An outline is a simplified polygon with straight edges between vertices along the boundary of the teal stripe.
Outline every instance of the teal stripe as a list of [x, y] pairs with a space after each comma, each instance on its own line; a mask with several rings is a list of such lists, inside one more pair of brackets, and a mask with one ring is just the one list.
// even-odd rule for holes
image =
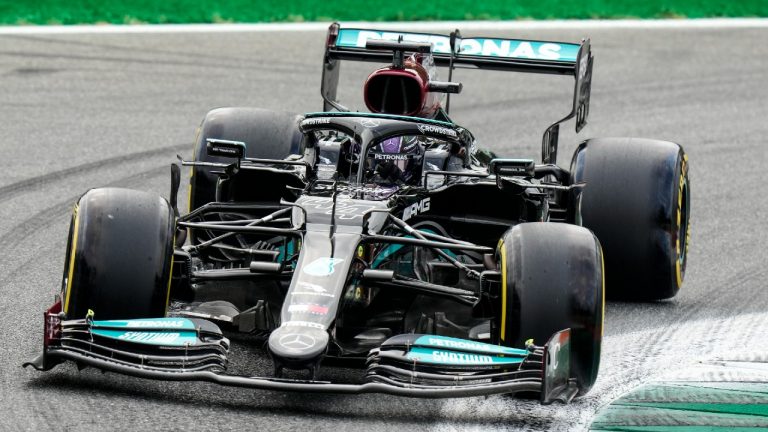
[[456, 127], [456, 124], [442, 121], [416, 117], [388, 114], [357, 112], [312, 112], [308, 113], [305, 113], [305, 118], [326, 117], [372, 117], [385, 119], [400, 120], [422, 123], [434, 124], [451, 128]]
[[434, 335], [424, 335], [414, 341], [414, 345], [430, 348], [469, 352], [493, 355], [510, 356], [515, 356], [525, 358], [529, 353], [527, 350], [507, 347], [498, 345], [489, 344], [477, 341]]
[[276, 260], [278, 262], [282, 262], [286, 259], [294, 254], [294, 245], [296, 242], [296, 240], [292, 240], [287, 243], [287, 245], [282, 245], [275, 249], [279, 252], [278, 256]]
[[414, 347], [406, 354], [406, 358], [418, 362], [443, 365], [462, 366], [506, 365], [522, 363], [525, 358], [519, 357], [503, 357], [484, 354], [464, 352], [441, 349]]
[[186, 318], [172, 317], [159, 317], [157, 318], [121, 320], [99, 320], [91, 322], [91, 327], [95, 329], [99, 328], [116, 329], [136, 330], [140, 331], [148, 328], [174, 330], [195, 330], [196, 326], [193, 322]]
[[103, 337], [132, 343], [161, 346], [173, 346], [180, 347], [188, 345], [196, 345], [198, 340], [196, 331], [175, 330], [165, 331], [118, 330], [97, 329], [92, 329], [92, 334]]
[[[401, 249], [404, 246], [401, 244], [392, 244], [383, 249], [379, 254], [377, 254], [374, 260], [371, 265], [371, 268], [375, 269], [383, 262], [392, 255]], [[405, 237], [410, 237], [409, 235]]]
[[[391, 244], [378, 253], [371, 264], [371, 268], [375, 269], [385, 260], [391, 256], [405, 246], [402, 244]], [[457, 256], [453, 251], [445, 249], [441, 250], [456, 260]], [[433, 230], [427, 229], [421, 229], [418, 231], [436, 234]], [[411, 235], [407, 235], [403, 238], [413, 238]]]
[[[514, 39], [486, 38], [461, 38], [458, 58], [470, 58], [474, 57], [485, 58], [540, 60], [574, 63], [580, 48], [580, 44]], [[406, 42], [430, 43], [434, 54], [451, 55], [450, 38], [444, 35], [403, 32], [384, 31], [368, 29], [341, 29], [336, 40], [336, 47], [361, 49], [365, 47], [368, 40], [384, 40], [395, 41], [401, 38]]]

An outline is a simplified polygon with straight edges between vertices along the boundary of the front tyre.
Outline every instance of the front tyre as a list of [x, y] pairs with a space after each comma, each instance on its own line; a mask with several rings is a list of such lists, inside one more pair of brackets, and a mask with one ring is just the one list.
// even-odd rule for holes
[[168, 202], [161, 197], [149, 193], [117, 188], [91, 189], [80, 198], [75, 208], [71, 223], [62, 290], [63, 310], [69, 319], [83, 319], [91, 309], [97, 319], [124, 319], [158, 317], [164, 317], [167, 307], [174, 246], [174, 214]]
[[500, 264], [502, 276], [500, 320], [498, 324], [500, 344], [521, 349], [529, 338], [538, 344], [545, 344], [555, 332], [571, 328], [571, 377], [576, 379], [579, 395], [587, 393], [596, 380], [599, 368], [601, 344], [603, 332], [604, 294], [601, 247], [595, 236], [586, 228], [558, 223], [539, 222], [519, 224], [507, 231], [502, 238], [497, 249], [497, 260]]

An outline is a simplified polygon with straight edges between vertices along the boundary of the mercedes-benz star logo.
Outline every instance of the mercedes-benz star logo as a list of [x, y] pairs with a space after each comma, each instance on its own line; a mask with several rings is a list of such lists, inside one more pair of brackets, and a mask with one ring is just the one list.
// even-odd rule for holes
[[283, 347], [289, 349], [300, 350], [304, 350], [308, 349], [312, 347], [317, 343], [314, 337], [304, 334], [294, 333], [296, 334], [289, 334], [282, 336], [279, 340], [279, 344]]
[[378, 119], [364, 118], [359, 121], [361, 125], [367, 128], [371, 128], [376, 127], [380, 125], [380, 121]]

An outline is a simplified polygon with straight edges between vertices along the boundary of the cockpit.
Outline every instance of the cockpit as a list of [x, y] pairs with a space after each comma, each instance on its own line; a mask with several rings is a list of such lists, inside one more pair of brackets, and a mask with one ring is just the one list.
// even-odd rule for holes
[[[417, 186], [424, 183], [424, 171], [442, 171], [461, 168], [462, 159], [456, 145], [447, 141], [423, 135], [414, 135], [410, 134], [389, 136], [371, 141], [364, 151], [362, 144], [354, 137], [338, 131], [321, 131], [315, 132], [317, 154], [315, 167], [318, 180], [331, 180], [387, 187], [392, 186]], [[358, 182], [358, 173], [362, 174]]]
[[333, 179], [349, 181], [355, 181], [361, 163], [364, 163], [362, 182], [369, 183], [398, 185], [419, 183], [424, 164], [424, 156], [428, 147], [433, 147], [440, 144], [428, 142], [424, 136], [403, 135], [390, 137], [369, 145], [365, 155], [361, 154], [363, 146], [352, 137], [337, 133], [332, 133], [318, 138], [317, 174], [319, 179]]

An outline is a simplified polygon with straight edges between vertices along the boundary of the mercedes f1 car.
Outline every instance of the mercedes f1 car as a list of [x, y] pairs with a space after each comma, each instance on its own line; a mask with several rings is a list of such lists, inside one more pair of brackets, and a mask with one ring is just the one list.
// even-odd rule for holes
[[[557, 165], [559, 124], [574, 118], [577, 132], [587, 123], [593, 62], [589, 40], [569, 43], [441, 35], [392, 32], [346, 28], [332, 24], [327, 35], [322, 77], [323, 111], [298, 115], [253, 108], [221, 108], [208, 112], [199, 129], [193, 159], [172, 165], [171, 199], [119, 188], [91, 189], [78, 200], [72, 218], [61, 293], [44, 315], [43, 354], [27, 365], [46, 371], [64, 361], [139, 377], [166, 380], [192, 380], [269, 390], [348, 393], [378, 392], [411, 397], [456, 397], [508, 393], [539, 394], [542, 402], [567, 401], [590, 390], [598, 375], [605, 296], [644, 300], [670, 298], [680, 289], [686, 265], [690, 192], [686, 154], [672, 142], [628, 138], [590, 139], [579, 144], [568, 170]], [[571, 113], [545, 129], [541, 159], [502, 158], [477, 146], [474, 135], [449, 117], [450, 96], [463, 90], [452, 74], [459, 68], [487, 69], [568, 76], [575, 82]], [[341, 62], [350, 60], [386, 63], [364, 81], [366, 112], [352, 112], [336, 98]], [[241, 333], [250, 335], [245, 341], [270, 356], [275, 372], [259, 378], [228, 373], [229, 337]], [[364, 369], [359, 382], [328, 382], [320, 367], [340, 359]], [[189, 211], [182, 216], [176, 203], [181, 177], [179, 165], [191, 167]], [[448, 81], [437, 80], [438, 67], [448, 71]]]

